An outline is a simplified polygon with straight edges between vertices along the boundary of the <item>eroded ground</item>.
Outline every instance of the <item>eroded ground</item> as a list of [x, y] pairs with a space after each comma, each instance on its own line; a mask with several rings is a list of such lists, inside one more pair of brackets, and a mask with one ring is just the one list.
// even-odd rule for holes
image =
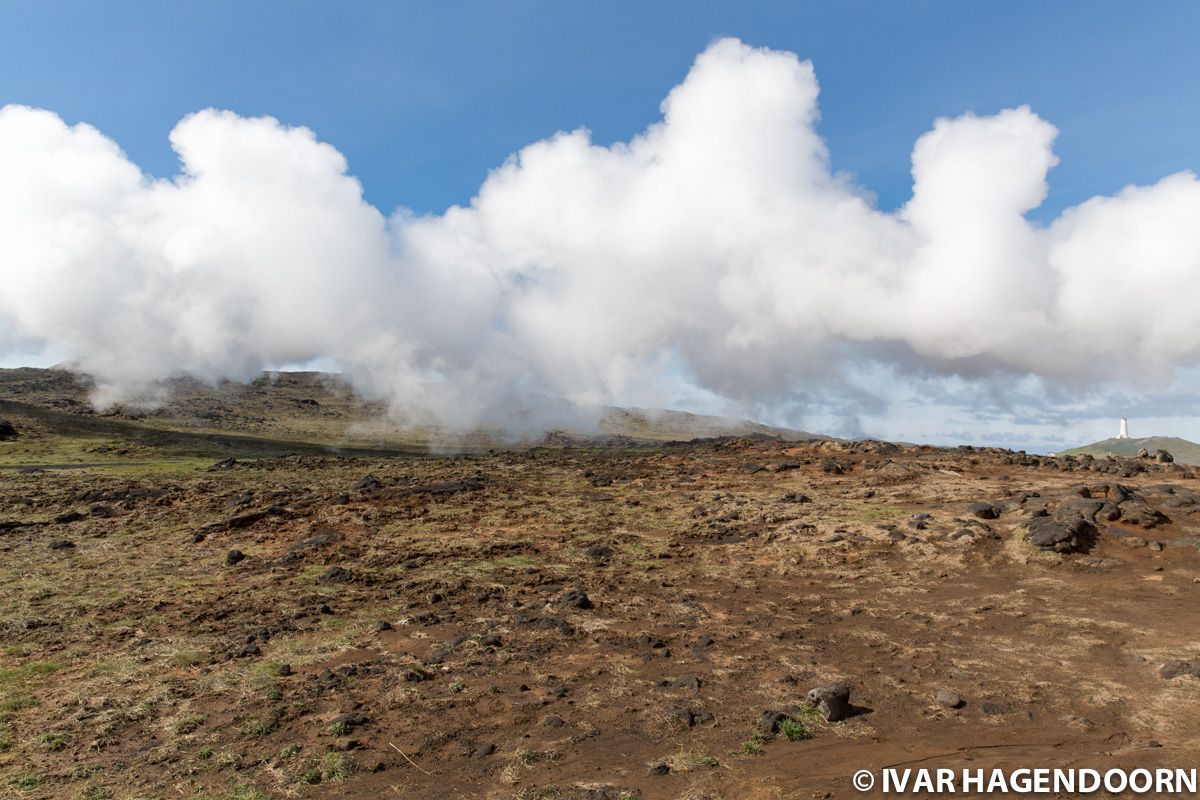
[[[550, 449], [453, 458], [327, 459], [294, 456], [197, 468], [10, 472], [0, 476], [0, 793], [25, 798], [734, 798], [855, 797], [849, 778], [856, 769], [898, 764], [933, 766], [1195, 766], [1200, 750], [1200, 552], [1200, 483], [1184, 466], [1033, 458], [1008, 453], [824, 442], [799, 444], [742, 439], [638, 450]], [[848, 678], [857, 715], [831, 724], [805, 706], [808, 689]], [[765, 710], [793, 716], [786, 735], [759, 731]], [[959, 709], [934, 699], [941, 689], [961, 695]]]

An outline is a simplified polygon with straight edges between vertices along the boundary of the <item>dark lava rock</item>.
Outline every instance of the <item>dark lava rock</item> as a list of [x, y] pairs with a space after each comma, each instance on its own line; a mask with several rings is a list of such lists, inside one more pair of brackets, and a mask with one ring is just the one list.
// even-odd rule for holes
[[353, 486], [351, 490], [361, 492], [370, 492], [377, 491], [383, 488], [383, 484], [379, 479], [369, 474], [358, 480]]
[[57, 524], [66, 524], [78, 521], [84, 519], [86, 515], [77, 511], [69, 511], [56, 516], [53, 521]]
[[847, 717], [851, 711], [849, 701], [851, 687], [848, 682], [841, 681], [824, 687], [817, 687], [810, 690], [807, 696], [808, 702], [817, 708], [828, 721], [838, 721]]
[[226, 556], [226, 566], [234, 566], [247, 558], [247, 556], [239, 550], [235, 549], [228, 552]]
[[1160, 449], [1155, 451], [1155, 460], [1160, 463], [1173, 463], [1174, 461], [1172, 454], [1165, 450]]
[[1200, 677], [1200, 668], [1187, 660], [1179, 659], [1175, 659], [1164, 664], [1159, 673], [1162, 678], [1168, 680], [1183, 676], [1190, 677]]
[[473, 758], [484, 758], [489, 756], [496, 752], [496, 745], [492, 743], [485, 743], [476, 749], [473, 754]]
[[671, 768], [665, 763], [660, 763], [662, 762], [651, 765], [647, 771], [647, 775], [652, 776], [660, 776], [669, 774]]
[[0, 441], [9, 441], [17, 438], [18, 432], [15, 426], [10, 421], [4, 420], [0, 420]]
[[243, 658], [257, 656], [261, 654], [261, 651], [257, 644], [248, 642], [248, 643], [243, 644], [237, 652], [236, 657]]
[[551, 715], [543, 719], [542, 725], [549, 728], [562, 728], [566, 723], [562, 718], [556, 715]]
[[349, 583], [354, 577], [351, 571], [340, 566], [331, 566], [315, 581], [318, 583]]
[[942, 689], [937, 692], [935, 699], [937, 704], [947, 708], [954, 709], [960, 708], [964, 705], [964, 701], [959, 693], [948, 689]]
[[561, 699], [569, 694], [569, 689], [563, 684], [552, 689], [550, 693], [553, 697]]
[[789, 492], [781, 498], [781, 502], [794, 503], [808, 503], [812, 502], [811, 498], [803, 494], [796, 492]]
[[598, 560], [604, 560], [610, 558], [614, 554], [614, 550], [610, 547], [601, 545], [594, 545], [585, 549], [584, 553], [587, 557]]
[[785, 721], [793, 719], [787, 712], [768, 710], [762, 713], [758, 722], [758, 729], [765, 734], [772, 735], [776, 733], [780, 724]]
[[341, 537], [337, 532], [327, 528], [314, 528], [310, 535], [292, 544], [280, 560], [284, 563], [293, 563], [302, 561], [307, 554], [327, 548], [336, 542]]
[[393, 626], [390, 622], [382, 620], [375, 623], [374, 628], [375, 632], [384, 632], [393, 630]]
[[645, 648], [657, 649], [665, 647], [666, 643], [661, 638], [648, 634], [641, 634], [638, 638], [638, 645]]
[[1088, 552], [1099, 536], [1095, 527], [1080, 515], [1065, 520], [1049, 517], [1036, 517], [1026, 523], [1029, 541], [1041, 549], [1061, 553]]
[[748, 463], [741, 467], [742, 471], [748, 474], [755, 474], [768, 470], [765, 466], [755, 463]]
[[562, 604], [568, 607], [584, 610], [591, 609], [595, 606], [582, 588], [575, 587], [566, 591], [562, 598]]
[[47, 547], [51, 550], [73, 549], [76, 545], [72, 541], [64, 539], [51, 541]]
[[290, 676], [294, 673], [290, 664], [285, 663], [280, 665], [277, 670], [277, 675], [281, 677], [286, 677]]
[[239, 462], [234, 458], [230, 457], [217, 462], [208, 467], [206, 471], [211, 472], [238, 468]]
[[481, 637], [480, 642], [481, 645], [491, 647], [499, 647], [502, 645], [502, 641], [501, 637], [495, 634], [488, 634]]
[[997, 518], [997, 511], [994, 505], [984, 502], [974, 502], [969, 505], [967, 509], [969, 513], [981, 519], [991, 520]]

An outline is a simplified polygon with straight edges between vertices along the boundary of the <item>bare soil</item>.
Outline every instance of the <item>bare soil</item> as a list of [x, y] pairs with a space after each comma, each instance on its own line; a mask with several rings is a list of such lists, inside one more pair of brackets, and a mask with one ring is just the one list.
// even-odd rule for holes
[[[631, 449], [564, 447], [440, 457], [365, 458], [288, 455], [153, 468], [142, 466], [0, 473], [0, 795], [24, 798], [730, 798], [857, 797], [851, 774], [884, 766], [1187, 767], [1200, 755], [1200, 679], [1188, 673], [1163, 678], [1162, 667], [1179, 659], [1200, 667], [1200, 484], [1191, 468], [1140, 461], [1033, 457], [1001, 451], [748, 438]], [[1039, 549], [1026, 539], [1029, 524], [1043, 515], [1095, 520], [1067, 553]], [[806, 704], [809, 689], [848, 679], [854, 715], [831, 723]], [[767, 710], [795, 718], [798, 741], [759, 728]], [[934, 699], [941, 689], [959, 693], [964, 703], [952, 709]]]

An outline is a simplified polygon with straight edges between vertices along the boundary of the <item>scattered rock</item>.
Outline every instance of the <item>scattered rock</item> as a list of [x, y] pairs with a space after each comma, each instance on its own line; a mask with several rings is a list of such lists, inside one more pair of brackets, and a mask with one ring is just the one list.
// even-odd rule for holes
[[375, 632], [379, 633], [393, 630], [393, 625], [387, 621], [382, 620], [375, 623], [374, 628]]
[[985, 502], [974, 502], [969, 505], [967, 509], [969, 513], [978, 518], [988, 520], [996, 519], [998, 515], [997, 510], [993, 504]]
[[955, 691], [946, 689], [942, 689], [937, 692], [935, 699], [938, 705], [952, 709], [956, 709], [960, 708], [964, 705], [964, 701], [959, 693]]
[[351, 489], [354, 491], [367, 493], [377, 491], [383, 489], [383, 484], [379, 479], [372, 475], [368, 474], [356, 482]]
[[828, 721], [838, 721], [849, 716], [851, 710], [849, 702], [851, 687], [848, 682], [842, 681], [827, 686], [814, 688], [807, 695], [808, 702], [817, 708]]
[[353, 580], [354, 575], [351, 571], [340, 566], [330, 566], [321, 576], [316, 579], [316, 582], [321, 584], [342, 583], [348, 583]]
[[647, 775], [652, 776], [658, 776], [667, 775], [670, 771], [670, 767], [666, 763], [660, 762], [650, 766], [647, 771]]
[[52, 540], [48, 545], [48, 549], [52, 550], [73, 549], [76, 545], [71, 541], [66, 539]]
[[1169, 680], [1179, 677], [1200, 677], [1200, 668], [1191, 662], [1183, 659], [1177, 659], [1166, 662], [1159, 671], [1160, 676], [1164, 679]]
[[[768, 710], [763, 712], [758, 721], [758, 728], [763, 734], [772, 735], [776, 733], [780, 724], [785, 721], [794, 719], [788, 714], [781, 711]], [[810, 702], [812, 693], [810, 691]]]
[[248, 558], [241, 550], [233, 549], [227, 553], [225, 561], [227, 566], [233, 566]]
[[10, 421], [4, 420], [0, 420], [0, 441], [9, 441], [17, 438], [18, 432], [15, 426]]
[[1052, 517], [1036, 517], [1025, 523], [1028, 533], [1027, 540], [1041, 549], [1061, 553], [1088, 552], [1098, 537], [1095, 527], [1080, 515], [1065, 521]]
[[594, 605], [584, 590], [578, 587], [574, 587], [566, 591], [562, 598], [562, 604], [567, 607], [584, 610], [593, 609]]
[[612, 557], [614, 550], [610, 547], [602, 545], [592, 545], [585, 549], [584, 553], [587, 557], [598, 560], [605, 560]]
[[492, 743], [485, 743], [476, 749], [473, 754], [473, 758], [484, 758], [489, 756], [496, 752], [496, 745]]

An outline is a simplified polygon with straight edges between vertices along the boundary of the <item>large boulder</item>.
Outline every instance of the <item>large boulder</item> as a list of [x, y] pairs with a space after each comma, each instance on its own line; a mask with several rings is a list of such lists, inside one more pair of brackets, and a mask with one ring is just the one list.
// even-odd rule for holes
[[1025, 523], [1028, 541], [1041, 549], [1061, 553], [1069, 553], [1086, 552], [1091, 549], [1098, 537], [1098, 533], [1094, 525], [1082, 516], [1076, 515], [1072, 517], [1034, 517]]
[[6, 420], [0, 420], [0, 441], [8, 441], [17, 438], [18, 432], [15, 426], [10, 422]]
[[825, 719], [831, 722], [835, 722], [850, 716], [852, 710], [849, 701], [851, 686], [847, 681], [841, 681], [827, 686], [813, 688], [808, 692], [807, 699], [808, 703], [818, 709]]

